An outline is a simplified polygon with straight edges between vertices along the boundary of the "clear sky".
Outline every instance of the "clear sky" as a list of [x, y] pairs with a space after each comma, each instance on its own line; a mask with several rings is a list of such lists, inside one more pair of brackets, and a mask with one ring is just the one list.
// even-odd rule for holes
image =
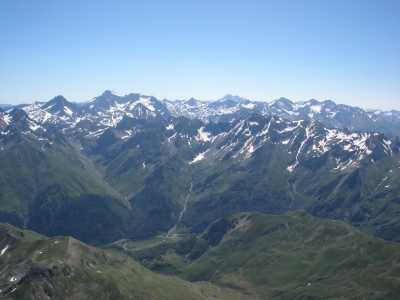
[[394, 0], [291, 0], [258, 1], [254, 0], [145, 0], [141, 1], [61, 0], [0, 0], [0, 103], [30, 103], [36, 101], [47, 101], [60, 94], [69, 100], [79, 102], [89, 100], [108, 89], [124, 94], [134, 92], [172, 100], [194, 98], [204, 100], [219, 99], [228, 93], [259, 101], [270, 101], [283, 96], [294, 101], [314, 99], [322, 101], [327, 99], [363, 108], [400, 109], [400, 0]]

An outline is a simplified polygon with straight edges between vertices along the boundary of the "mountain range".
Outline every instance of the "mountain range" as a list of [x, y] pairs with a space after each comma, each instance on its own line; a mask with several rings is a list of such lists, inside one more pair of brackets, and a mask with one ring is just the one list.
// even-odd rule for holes
[[[2, 127], [0, 137], [1, 190], [2, 204], [0, 211], [3, 220], [18, 226], [35, 230], [45, 235], [68, 234], [94, 245], [110, 242], [112, 238], [145, 238], [167, 231], [176, 224], [188, 232], [201, 232], [218, 217], [227, 217], [242, 210], [278, 214], [297, 209], [304, 209], [313, 216], [344, 220], [372, 234], [392, 240], [400, 240], [397, 229], [400, 225], [397, 200], [399, 193], [399, 142], [381, 133], [367, 132], [354, 132], [325, 125], [317, 120], [293, 120], [275, 115], [267, 116], [257, 113], [246, 114], [228, 122], [174, 117], [164, 104], [153, 97], [133, 93], [122, 97], [108, 90], [81, 107], [69, 102], [61, 95], [43, 104], [36, 103], [20, 108], [14, 108], [1, 113]], [[281, 99], [267, 105], [279, 111], [284, 108], [311, 109], [327, 112], [326, 106], [335, 107], [333, 102], [318, 103], [314, 100], [294, 105], [288, 100]], [[228, 97], [206, 105], [249, 105], [249, 100]], [[352, 108], [354, 113], [367, 114], [360, 109]], [[227, 116], [209, 111], [208, 116]], [[87, 226], [76, 225], [81, 218]], [[82, 218], [88, 210], [91, 218]], [[193, 105], [199, 102], [192, 99]]]
[[362, 132], [369, 131], [373, 132], [384, 133], [388, 136], [393, 137], [399, 134], [399, 125], [400, 115], [399, 111], [384, 112], [376, 110], [370, 110], [366, 111], [360, 108], [340, 104], [339, 106], [330, 100], [320, 102], [314, 99], [307, 101], [294, 103], [286, 98], [281, 98], [271, 102], [254, 102], [240, 98], [228, 95], [221, 100], [213, 102], [201, 101], [193, 99], [186, 101], [174, 101], [162, 100], [173, 116], [184, 116], [192, 119], [197, 118], [204, 121], [223, 122], [230, 122], [237, 118], [253, 113], [258, 113], [265, 116], [277, 116], [292, 120], [312, 120], [319, 121], [331, 128], [348, 129], [355, 132]]
[[[117, 250], [124, 253], [127, 242], [158, 238], [162, 247], [180, 236], [204, 236], [218, 219], [229, 231], [237, 220], [235, 214], [254, 212], [271, 215], [296, 214], [325, 219], [357, 228], [351, 230], [362, 236], [366, 234], [396, 242], [400, 242], [400, 173], [399, 112], [368, 111], [327, 101], [321, 102], [314, 100], [298, 103], [282, 98], [270, 103], [256, 102], [230, 95], [216, 101], [169, 101], [139, 94], [120, 95], [107, 91], [80, 106], [59, 96], [45, 103], [34, 103], [0, 111], [0, 221], [47, 236], [71, 236], [93, 246], [115, 245], [119, 241], [125, 241]], [[231, 273], [221, 276], [213, 270], [204, 271], [204, 277], [193, 277], [189, 271], [180, 269], [186, 263], [164, 251], [163, 257], [149, 257], [153, 265], [160, 263], [160, 272], [174, 269], [187, 279], [213, 281], [224, 286]], [[186, 254], [192, 260], [207, 256], [207, 249], [220, 246], [191, 239], [188, 243], [194, 247]], [[253, 286], [257, 280], [249, 277], [244, 282], [228, 287], [255, 297], [279, 296], [256, 288], [242, 289], [241, 284]], [[178, 264], [166, 268], [163, 263], [167, 256]], [[322, 275], [307, 277], [317, 281], [330, 275], [321, 271]], [[361, 284], [360, 295], [373, 293]], [[297, 216], [302, 223], [312, 220]], [[288, 288], [285, 293], [297, 295]]]
[[[25, 104], [16, 106], [25, 110], [31, 118], [40, 123], [50, 123], [72, 129], [76, 127], [78, 123], [84, 121], [96, 124], [98, 131], [107, 127], [114, 127], [125, 116], [140, 119], [144, 119], [151, 122], [158, 122], [170, 115], [177, 117], [183, 116], [192, 119], [197, 119], [207, 122], [231, 122], [237, 118], [253, 113], [257, 113], [266, 116], [276, 116], [291, 120], [309, 120], [319, 121], [329, 128], [347, 129], [353, 132], [371, 132], [384, 133], [388, 137], [393, 138], [400, 133], [400, 112], [395, 110], [385, 111], [371, 109], [367, 110], [342, 104], [337, 105], [331, 100], [320, 102], [314, 99], [294, 103], [288, 99], [282, 98], [269, 102], [252, 101], [238, 96], [228, 95], [218, 100], [212, 101], [203, 101], [192, 98], [188, 100], [178, 100], [172, 101], [165, 99], [159, 101], [155, 97], [138, 94], [132, 94], [121, 96], [114, 92], [107, 90], [102, 94], [85, 103], [71, 103], [62, 96], [58, 96], [47, 102], [36, 102], [29, 105]], [[6, 104], [3, 109], [10, 109], [10, 105]], [[96, 134], [94, 129], [91, 133]]]

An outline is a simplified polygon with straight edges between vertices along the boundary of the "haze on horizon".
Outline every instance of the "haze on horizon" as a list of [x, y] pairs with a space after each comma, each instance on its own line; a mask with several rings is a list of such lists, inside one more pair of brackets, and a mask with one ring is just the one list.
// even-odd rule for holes
[[79, 1], [75, 0], [63, 1], [36, 0], [27, 2], [0, 0], [0, 32], [2, 39], [0, 50], [0, 103], [16, 104], [48, 101], [60, 94], [73, 103], [87, 101], [109, 89], [121, 94], [136, 93], [152, 95], [159, 99], [185, 99], [216, 100], [227, 94], [238, 95], [253, 101], [270, 101], [284, 97], [296, 102], [313, 98], [322, 101], [329, 99], [335, 102], [365, 108], [400, 110], [400, 40], [397, 35], [400, 24], [400, 2], [396, 0], [334, 1], [296, 0], [270, 1], [203, 0], [137, 1]]

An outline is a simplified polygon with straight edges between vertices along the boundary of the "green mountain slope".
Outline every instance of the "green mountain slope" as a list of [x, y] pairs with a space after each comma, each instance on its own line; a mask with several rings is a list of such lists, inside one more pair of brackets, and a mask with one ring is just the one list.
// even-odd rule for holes
[[[249, 155], [242, 150], [253, 138], [247, 127], [242, 129], [246, 134], [237, 133], [224, 136], [222, 141], [213, 142], [209, 156], [196, 164], [197, 169], [192, 175], [194, 181], [193, 188], [188, 207], [181, 222], [193, 232], [201, 232], [214, 220], [221, 217], [226, 218], [235, 213], [242, 211], [257, 211], [265, 213], [280, 214], [290, 210], [303, 209], [314, 216], [342, 220], [365, 230], [370, 234], [384, 237], [391, 240], [400, 241], [398, 213], [400, 209], [397, 199], [400, 195], [398, 180], [400, 169], [398, 147], [394, 142], [388, 148], [382, 135], [371, 135], [365, 142], [371, 150], [349, 150], [350, 143], [343, 147], [335, 144], [321, 155], [315, 150], [326, 142], [325, 136], [329, 131], [320, 124], [303, 123], [304, 128], [300, 128], [296, 134], [292, 134], [282, 127], [282, 120], [275, 123], [259, 116], [250, 116], [245, 120], [262, 128], [268, 125], [269, 137], [263, 144], [257, 144], [257, 137], [253, 142], [258, 148]], [[353, 156], [358, 151], [365, 151], [363, 155]], [[228, 151], [224, 151], [224, 147], [228, 147]], [[339, 164], [343, 160], [347, 164]], [[285, 143], [278, 143], [284, 139]], [[309, 137], [312, 130], [313, 136]]]
[[103, 181], [94, 169], [87, 158], [83, 157], [69, 140], [60, 132], [50, 126], [39, 128], [30, 128], [36, 124], [22, 115], [21, 121], [7, 127], [7, 134], [0, 135], [1, 150], [0, 155], [0, 220], [14, 224], [21, 228], [28, 228], [46, 235], [54, 235], [67, 234], [94, 244], [109, 242], [124, 235], [125, 230], [123, 224], [124, 216], [129, 210], [129, 204]]
[[[222, 286], [230, 287], [245, 294], [266, 299], [398, 299], [400, 295], [400, 245], [369, 236], [340, 221], [314, 218], [303, 211], [298, 211], [276, 216], [254, 213], [241, 213], [228, 219], [220, 219], [209, 226], [204, 233], [197, 237], [185, 255], [172, 246], [163, 256], [157, 255], [152, 264], [153, 268], [164, 274], [174, 274], [190, 281], [206, 280]], [[139, 257], [141, 251], [134, 251], [133, 255]]]
[[198, 120], [171, 117], [158, 124], [150, 124], [144, 120], [124, 119], [113, 129], [96, 131], [80, 140], [82, 147], [74, 144], [77, 137], [70, 133], [70, 138], [50, 126], [40, 127], [16, 108], [13, 115], [14, 120], [0, 135], [2, 150], [0, 154], [0, 220], [48, 235], [70, 235], [93, 245], [105, 244], [124, 238], [133, 239], [153, 237], [165, 233], [177, 226], [175, 232], [200, 233], [217, 218], [225, 218], [242, 211], [256, 211], [264, 213], [279, 214], [302, 208], [313, 216], [343, 220], [373, 235], [400, 242], [400, 186], [398, 182], [400, 171], [399, 143], [389, 140], [382, 135], [371, 133], [354, 133], [327, 128], [318, 122], [300, 121], [296, 122], [253, 114], [229, 123], [203, 123]]
[[[109, 184], [128, 198], [131, 206], [127, 238], [143, 238], [157, 235], [160, 231], [165, 233], [178, 222], [180, 231], [199, 233], [217, 218], [226, 218], [240, 211], [256, 211], [264, 213], [278, 214], [297, 209], [304, 209], [313, 216], [343, 220], [371, 234], [400, 242], [399, 230], [400, 226], [398, 198], [400, 194], [397, 178], [400, 170], [399, 144], [388, 140], [382, 135], [370, 133], [357, 134], [328, 128], [317, 122], [292, 122], [274, 117], [267, 118], [254, 114], [230, 123], [204, 124], [200, 121], [183, 118], [169, 118], [161, 124], [146, 127], [144, 122], [123, 128], [137, 131], [131, 138], [108, 145], [102, 141], [112, 134], [108, 132], [98, 138], [95, 145], [85, 149], [94, 161], [95, 166]], [[185, 207], [187, 198], [187, 208], [179, 221], [179, 216]], [[121, 133], [115, 130], [112, 140]]]
[[[103, 155], [99, 157], [94, 157], [94, 164], [107, 182], [123, 195], [127, 195], [131, 207], [129, 220], [127, 225], [129, 229], [126, 238], [142, 238], [154, 236], [160, 232], [166, 232], [175, 225], [178, 220], [191, 186], [191, 173], [195, 167], [187, 164], [187, 159], [194, 157], [193, 151], [186, 143], [182, 143], [179, 139], [173, 140], [174, 131], [165, 129], [165, 125], [161, 124], [148, 130], [138, 133], [128, 140], [119, 142], [105, 149]], [[195, 131], [201, 123], [182, 118], [179, 120], [180, 128], [176, 128], [183, 134], [190, 130]]]
[[4, 299], [206, 299], [240, 299], [239, 294], [230, 290], [217, 287], [209, 283], [202, 283], [192, 284], [177, 278], [156, 275], [125, 255], [115, 252], [98, 249], [82, 243], [70, 237], [56, 237], [50, 239], [28, 231], [23, 231], [6, 224], [0, 224], [0, 293]]

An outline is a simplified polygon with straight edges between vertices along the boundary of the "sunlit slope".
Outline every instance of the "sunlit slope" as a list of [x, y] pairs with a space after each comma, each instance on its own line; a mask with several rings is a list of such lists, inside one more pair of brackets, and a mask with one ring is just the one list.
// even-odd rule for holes
[[36, 197], [41, 196], [49, 192], [54, 187], [66, 196], [74, 197], [84, 193], [107, 194], [117, 195], [103, 183], [100, 179], [90, 172], [90, 165], [81, 157], [80, 157], [67, 141], [54, 137], [46, 141], [42, 141], [38, 140], [34, 137], [24, 135], [20, 133], [16, 133], [14, 137], [4, 145], [3, 149], [0, 153], [0, 174], [1, 198], [0, 207], [4, 214], [8, 213], [10, 217], [22, 223], [26, 220], [30, 204], [35, 201]]
[[76, 146], [60, 132], [51, 126], [40, 127], [31, 120], [21, 111], [15, 110], [14, 114], [18, 121], [7, 127], [4, 134], [0, 134], [0, 219], [19, 227], [31, 229], [46, 235], [72, 235], [89, 243], [95, 244], [108, 242], [124, 235], [125, 230], [122, 222], [129, 209], [129, 204], [102, 180], [96, 172], [88, 159], [82, 156]]
[[304, 212], [290, 212], [280, 216], [274, 216], [257, 213], [241, 213], [229, 219], [220, 219], [209, 226], [203, 234], [198, 236], [188, 255], [177, 255], [174, 250], [169, 250], [164, 260], [156, 257], [153, 266], [165, 274], [176, 274], [190, 281], [205, 280], [265, 299], [295, 299], [304, 297], [304, 299], [339, 298], [350, 299], [398, 299], [400, 295], [400, 245], [365, 235], [356, 229], [340, 221], [314, 218]]
[[89, 246], [70, 237], [56, 237], [50, 239], [32, 232], [19, 230], [8, 225], [0, 224], [0, 293], [6, 299], [147, 299], [203, 299], [208, 297], [212, 299], [240, 299], [237, 293], [226, 289], [221, 289], [209, 283], [191, 284], [180, 279], [154, 274], [127, 256], [116, 252], [103, 250]]

